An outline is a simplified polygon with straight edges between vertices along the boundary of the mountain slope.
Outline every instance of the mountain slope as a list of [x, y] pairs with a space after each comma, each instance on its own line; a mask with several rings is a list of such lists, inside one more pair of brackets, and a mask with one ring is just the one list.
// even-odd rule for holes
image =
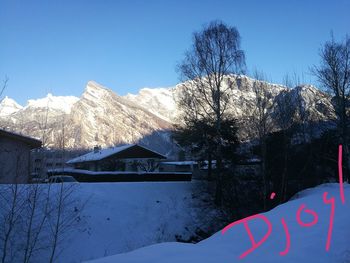
[[[72, 96], [58, 97], [49, 94], [44, 99], [30, 100], [24, 108], [9, 98], [4, 99], [0, 105], [0, 127], [30, 135], [43, 140], [45, 146], [53, 147], [88, 148], [98, 145], [105, 147], [121, 143], [144, 143], [149, 146], [156, 145], [157, 150], [165, 154], [175, 151], [175, 147], [171, 139], [169, 131], [174, 123], [180, 121], [181, 109], [176, 108], [176, 102], [181, 94], [183, 87], [182, 83], [170, 88], [159, 88], [155, 89], [145, 88], [135, 95], [129, 94], [125, 96], [119, 96], [114, 92], [91, 80], [87, 85], [80, 99]], [[285, 86], [258, 81], [243, 75], [230, 75], [225, 77], [225, 83], [229, 82], [233, 84], [233, 89], [228, 90], [229, 103], [226, 111], [236, 117], [240, 126], [240, 136], [243, 140], [251, 137], [252, 128], [247, 120], [253, 116], [256, 98], [253, 87], [255, 83], [263, 84], [264, 88], [271, 99], [270, 103], [274, 104], [275, 100], [285, 96], [289, 96], [294, 106], [299, 105], [308, 121], [318, 122], [334, 119], [334, 109], [331, 101], [331, 97], [309, 85], [299, 86], [289, 90]], [[275, 105], [271, 110], [272, 116], [276, 109]]]
[[155, 88], [153, 89], [149, 88], [145, 88], [141, 89], [137, 95], [129, 94], [125, 96], [126, 99], [135, 103], [147, 109], [154, 114], [159, 117], [169, 122], [173, 122], [177, 115], [178, 114], [175, 100], [176, 98], [175, 92], [177, 87], [172, 87], [170, 88]]
[[94, 82], [89, 82], [83, 94], [78, 102], [74, 105], [70, 116], [73, 122], [81, 132], [81, 140], [79, 144], [89, 146], [93, 142], [100, 145], [105, 146], [121, 143], [131, 143], [136, 141], [159, 130], [170, 129], [170, 123], [163, 120], [138, 105], [119, 96], [110, 90], [105, 88]]
[[[56, 97], [50, 94], [46, 98], [35, 100], [29, 100], [27, 106], [18, 110], [12, 110], [12, 113], [6, 115], [0, 116], [1, 127], [30, 135], [42, 140], [44, 145], [48, 147], [62, 147], [62, 144], [69, 148], [90, 148], [95, 145], [99, 145], [105, 147], [121, 143], [129, 143], [136, 142], [148, 136], [152, 136], [156, 140], [169, 140], [169, 137], [163, 135], [162, 133], [170, 128], [171, 124], [165, 120], [158, 117], [149, 111], [133, 102], [119, 96], [112, 91], [107, 89], [95, 82], [89, 81], [84, 92], [80, 98], [70, 96], [66, 97]], [[0, 108], [0, 112], [5, 111], [5, 108]], [[144, 143], [148, 144], [147, 138]]]

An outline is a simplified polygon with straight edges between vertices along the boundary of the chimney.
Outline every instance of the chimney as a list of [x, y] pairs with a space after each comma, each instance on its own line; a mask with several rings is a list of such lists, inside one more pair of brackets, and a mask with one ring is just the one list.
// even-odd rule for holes
[[93, 151], [94, 149], [94, 153], [98, 153], [100, 149], [100, 146], [96, 145], [98, 146], [94, 146]]

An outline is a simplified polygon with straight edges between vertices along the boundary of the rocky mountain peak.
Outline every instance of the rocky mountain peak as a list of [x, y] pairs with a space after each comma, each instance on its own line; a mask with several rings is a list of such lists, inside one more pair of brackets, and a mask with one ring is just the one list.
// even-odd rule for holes
[[3, 100], [0, 101], [0, 105], [3, 106], [13, 106], [19, 108], [24, 108], [14, 100], [13, 99], [8, 97], [9, 96], [5, 96], [3, 99]]
[[5, 116], [10, 115], [14, 113], [15, 113], [23, 108], [23, 107], [14, 100], [6, 96], [3, 100], [0, 101], [0, 116]]
[[294, 88], [297, 92], [304, 93], [312, 93], [314, 94], [320, 92], [320, 90], [318, 90], [315, 86], [307, 84], [301, 84], [303, 85], [299, 85]]
[[113, 93], [111, 90], [106, 88], [102, 85], [94, 81], [88, 81], [88, 82], [85, 89], [83, 95], [82, 93], [82, 98], [89, 100], [99, 100]]

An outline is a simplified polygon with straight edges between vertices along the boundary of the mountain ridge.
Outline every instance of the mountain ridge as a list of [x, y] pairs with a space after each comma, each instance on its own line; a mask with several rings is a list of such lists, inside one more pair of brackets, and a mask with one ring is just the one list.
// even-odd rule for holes
[[[0, 103], [0, 127], [30, 135], [42, 139], [45, 146], [50, 147], [59, 147], [63, 145], [68, 148], [91, 148], [95, 145], [107, 147], [122, 143], [132, 143], [144, 141], [146, 145], [156, 144], [160, 147], [164, 145], [163, 150], [156, 149], [163, 153], [173, 146], [169, 132], [172, 128], [174, 123], [178, 122], [181, 110], [176, 107], [176, 102], [183, 87], [181, 83], [173, 87], [163, 88], [143, 88], [136, 94], [129, 94], [122, 96], [94, 81], [89, 81], [80, 97], [70, 96], [56, 96], [49, 94], [43, 98], [35, 100], [28, 100], [27, 106], [23, 107], [10, 98], [6, 97], [6, 101]], [[305, 109], [314, 120], [328, 119], [334, 117], [334, 111], [331, 101], [331, 97], [310, 85], [302, 85], [289, 89], [282, 85], [263, 82], [267, 93], [274, 99], [279, 96], [291, 96], [294, 101], [296, 97], [302, 100]], [[226, 80], [232, 83], [234, 87], [230, 92], [230, 101], [227, 111], [239, 120], [243, 119], [252, 115], [255, 102], [255, 94], [253, 90], [253, 86], [256, 80], [244, 75], [227, 75]], [[248, 131], [241, 132], [243, 137], [247, 137], [249, 127], [244, 128]], [[6, 105], [7, 114], [3, 114]], [[10, 105], [15, 105], [11, 112]]]

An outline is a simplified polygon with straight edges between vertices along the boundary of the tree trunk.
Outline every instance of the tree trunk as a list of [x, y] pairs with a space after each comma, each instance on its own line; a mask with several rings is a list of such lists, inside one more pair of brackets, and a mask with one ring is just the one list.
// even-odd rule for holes
[[267, 204], [266, 200], [268, 188], [268, 183], [266, 169], [266, 163], [267, 159], [266, 148], [266, 141], [264, 137], [261, 141], [261, 154], [262, 158], [261, 163], [261, 173], [263, 181], [263, 207], [265, 211], [267, 208]]
[[288, 177], [287, 179], [288, 173], [288, 157], [289, 145], [287, 136], [285, 131], [284, 130], [283, 135], [284, 151], [284, 162], [282, 175], [281, 192], [280, 203], [283, 203], [287, 198], [287, 193]]
[[221, 133], [221, 117], [220, 113], [221, 113], [220, 103], [220, 99], [219, 95], [220, 93], [218, 90], [218, 96], [217, 94], [218, 99], [217, 103], [216, 122], [217, 143], [216, 160], [216, 174], [217, 180], [216, 189], [215, 202], [217, 206], [222, 206], [223, 202], [223, 185], [222, 164], [222, 153], [221, 138], [222, 140]]
[[215, 204], [218, 206], [222, 206], [223, 200], [223, 183], [222, 164], [222, 160], [221, 145], [219, 142], [217, 149], [216, 168], [216, 185]]

